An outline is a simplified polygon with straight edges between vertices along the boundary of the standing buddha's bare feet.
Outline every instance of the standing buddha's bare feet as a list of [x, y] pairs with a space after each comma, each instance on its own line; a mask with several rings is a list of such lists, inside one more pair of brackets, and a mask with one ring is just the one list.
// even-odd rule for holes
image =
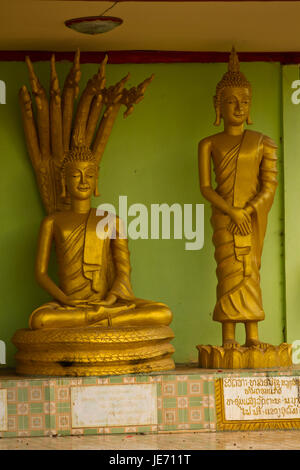
[[222, 345], [224, 349], [228, 349], [241, 347], [240, 346], [240, 344], [238, 342], [233, 339], [227, 339], [223, 341], [223, 345]]
[[269, 343], [265, 343], [258, 340], [259, 339], [254, 339], [250, 338], [248, 339], [247, 339], [245, 344], [244, 347], [250, 347], [257, 346], [261, 349], [267, 349], [267, 348], [269, 345]]

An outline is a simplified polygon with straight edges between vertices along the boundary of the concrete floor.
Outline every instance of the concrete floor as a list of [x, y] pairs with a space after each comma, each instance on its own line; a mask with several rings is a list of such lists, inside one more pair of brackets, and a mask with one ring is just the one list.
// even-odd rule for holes
[[300, 430], [289, 431], [283, 430], [277, 431], [224, 432], [213, 433], [208, 432], [169, 434], [135, 435], [73, 436], [59, 437], [4, 438], [0, 440], [0, 450], [276, 450], [300, 450]]

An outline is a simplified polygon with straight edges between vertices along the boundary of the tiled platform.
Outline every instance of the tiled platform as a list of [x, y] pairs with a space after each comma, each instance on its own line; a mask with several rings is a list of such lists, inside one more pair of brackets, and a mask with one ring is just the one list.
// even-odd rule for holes
[[[300, 376], [300, 366], [282, 370], [245, 370], [241, 371], [233, 370], [205, 370], [192, 366], [178, 366], [175, 371], [154, 373], [147, 375], [136, 375], [101, 377], [64, 378], [54, 377], [19, 377], [12, 371], [0, 369], [0, 389], [7, 389], [7, 431], [0, 431], [0, 437], [19, 437], [65, 435], [81, 435], [143, 433], [155, 433], [210, 432], [218, 430], [215, 407], [215, 380], [226, 377], [269, 376]], [[71, 387], [86, 386], [100, 386], [122, 384], [151, 384], [156, 384], [157, 390], [157, 424], [146, 426], [86, 428], [72, 428], [71, 397]]]
[[[206, 433], [196, 433], [150, 434], [146, 435], [126, 434], [78, 436], [48, 437], [24, 437], [0, 439], [0, 450], [87, 450], [115, 451], [111, 455], [117, 452], [123, 456], [122, 451], [148, 451], [163, 450], [164, 455], [168, 450], [187, 451], [241, 450], [300, 450], [300, 430], [271, 431], [230, 432]], [[98, 463], [106, 463], [110, 457], [103, 453], [97, 455]], [[219, 458], [225, 458], [223, 453]], [[231, 454], [228, 458], [232, 458]]]

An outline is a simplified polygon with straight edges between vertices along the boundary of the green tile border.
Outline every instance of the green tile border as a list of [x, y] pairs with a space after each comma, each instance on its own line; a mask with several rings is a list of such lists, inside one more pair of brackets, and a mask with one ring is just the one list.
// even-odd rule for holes
[[[175, 382], [176, 380], [176, 375], [163, 375], [162, 377], [162, 381], [165, 382]], [[185, 375], [184, 373], [183, 375]]]
[[17, 432], [13, 432], [5, 431], [3, 433], [3, 438], [8, 437], [18, 437], [18, 433]]
[[45, 430], [55, 430], [57, 429], [56, 422], [56, 415], [45, 414]]
[[212, 395], [214, 392], [214, 381], [204, 381], [203, 386], [203, 395]]
[[30, 433], [30, 437], [38, 437], [45, 436], [45, 431], [43, 430], [31, 430]]
[[42, 414], [44, 409], [44, 404], [42, 403], [36, 403], [34, 402], [29, 404], [29, 409], [31, 414]]
[[165, 397], [162, 399], [162, 403], [163, 409], [168, 409], [173, 408], [171, 409], [177, 408], [177, 398], [175, 397]]
[[59, 429], [58, 432], [59, 437], [60, 435], [63, 436], [70, 436], [71, 434], [71, 429], [69, 430], [63, 430]]
[[136, 378], [136, 382], [137, 384], [144, 383], [149, 383], [150, 381], [150, 377], [148, 376], [137, 376]]
[[177, 384], [177, 396], [186, 396], [188, 393], [188, 382], [186, 381], [178, 381]]
[[82, 385], [97, 385], [97, 378], [95, 377], [84, 377], [82, 380]]
[[123, 377], [121, 376], [112, 376], [114, 377], [110, 377], [109, 384], [123, 384]]
[[180, 424], [188, 424], [188, 408], [181, 408], [183, 409], [178, 409], [178, 420]]
[[[83, 435], [94, 435], [98, 434], [98, 428], [87, 428], [83, 429]], [[60, 432], [59, 430], [58, 433]]]
[[125, 434], [125, 427], [117, 427], [113, 428], [110, 428], [110, 433], [113, 434]]
[[53, 385], [49, 386], [45, 386], [44, 391], [44, 401], [47, 402], [55, 401], [55, 386]]

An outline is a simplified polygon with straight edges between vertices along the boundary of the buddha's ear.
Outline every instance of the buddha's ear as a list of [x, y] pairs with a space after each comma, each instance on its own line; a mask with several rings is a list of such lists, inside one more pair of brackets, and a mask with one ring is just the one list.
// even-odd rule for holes
[[250, 111], [249, 113], [246, 120], [247, 125], [249, 125], [253, 124], [253, 120], [252, 122], [250, 115]]
[[219, 126], [221, 122], [221, 118], [220, 105], [217, 100], [217, 98], [218, 97], [214, 96], [214, 105], [216, 114], [216, 118], [214, 124], [215, 126]]
[[99, 191], [98, 190], [98, 171], [97, 173], [96, 182], [94, 191], [94, 195], [95, 197], [99, 197], [100, 195]]
[[61, 176], [61, 185], [62, 191], [60, 196], [61, 198], [65, 198], [66, 196], [66, 185], [64, 176]]

